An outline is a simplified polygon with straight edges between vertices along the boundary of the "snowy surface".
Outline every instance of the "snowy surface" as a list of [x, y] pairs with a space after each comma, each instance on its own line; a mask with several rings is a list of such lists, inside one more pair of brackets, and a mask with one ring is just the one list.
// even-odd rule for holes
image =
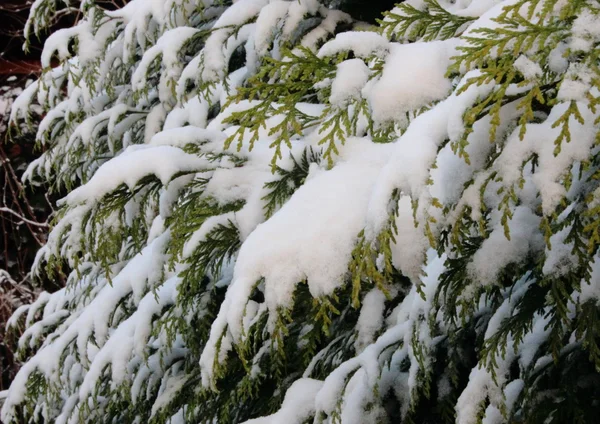
[[[36, 140], [44, 151], [23, 176], [26, 182], [44, 181], [66, 193], [46, 245], [38, 253], [33, 273], [43, 275], [45, 266], [68, 265], [67, 287], [18, 310], [8, 324], [12, 329], [25, 325], [18, 347], [30, 356], [3, 397], [2, 420], [14, 423], [22, 403], [39, 402], [39, 415], [49, 422], [76, 423], [82, 417], [94, 421], [127, 395], [150, 417], [184, 423], [188, 405], [172, 404], [192, 380], [210, 401], [231, 356], [245, 355], [244, 384], [258, 385], [274, 360], [281, 323], [293, 334], [297, 355], [308, 355], [304, 369], [291, 370], [276, 392], [282, 401], [278, 412], [246, 421], [253, 424], [302, 423], [314, 417], [351, 423], [379, 422], [387, 413], [385, 396], [392, 395], [403, 418], [420, 399], [424, 375], [433, 369], [440, 346], [450, 355], [465, 355], [451, 338], [460, 326], [474, 326], [483, 343], [491, 343], [531, 289], [577, 273], [582, 249], [572, 236], [583, 225], [572, 216], [600, 207], [600, 191], [594, 178], [598, 111], [589, 98], [600, 95], [591, 64], [575, 63], [565, 52], [587, 53], [600, 41], [597, 17], [584, 12], [570, 22], [570, 35], [554, 45], [544, 65], [533, 48], [505, 58], [516, 78], [507, 88], [494, 78], [468, 85], [487, 69], [450, 68], [481, 28], [499, 28], [502, 9], [516, 1], [478, 0], [439, 1], [448, 12], [471, 19], [448, 40], [401, 42], [402, 37], [390, 39], [315, 0], [240, 0], [225, 8], [220, 2], [173, 0], [132, 0], [121, 10], [104, 13], [92, 5], [75, 27], [56, 32], [48, 39], [41, 60], [46, 68], [56, 56], [61, 65], [47, 70], [14, 101], [9, 117], [15, 123], [26, 121], [31, 106], [44, 108]], [[548, 295], [520, 339], [508, 330], [506, 353], [495, 357], [495, 376], [482, 356], [465, 377], [466, 385], [457, 393], [445, 368], [434, 382], [438, 399], [454, 393], [457, 424], [502, 423], [526, 389], [526, 374], [546, 363], [552, 295]], [[301, 45], [317, 56], [301, 59], [329, 70], [326, 78], [310, 69], [299, 77], [311, 85], [300, 97], [278, 65], [260, 80], [269, 92], [237, 99], [258, 81], [251, 77], [273, 60], [290, 60], [286, 48], [302, 58]], [[307, 347], [315, 329], [311, 315], [303, 323], [286, 323], [284, 314], [305, 301], [303, 315], [332, 300], [332, 329], [343, 332], [323, 336], [324, 345], [309, 354]], [[569, 294], [564, 313], [573, 321], [581, 306], [600, 302], [600, 259], [589, 255], [589, 277]], [[524, 93], [555, 80], [554, 100], [521, 123]], [[28, 386], [35, 374], [48, 383], [58, 401], [32, 397]], [[266, 118], [241, 136], [238, 113], [250, 110], [250, 118]], [[499, 93], [501, 102], [489, 104], [470, 126], [466, 123], [477, 106]], [[462, 287], [445, 284], [459, 266]], [[429, 1], [408, 0], [417, 10], [428, 10]], [[571, 138], [560, 140], [565, 115]], [[322, 157], [330, 142], [336, 146], [329, 161]], [[558, 2], [549, 13], [556, 18], [566, 2]], [[275, 92], [278, 100], [265, 105], [261, 101]], [[36, 0], [31, 14], [43, 9], [43, 0]], [[30, 22], [28, 31], [38, 31], [43, 23]], [[201, 327], [202, 341], [188, 336]], [[281, 148], [281, 158], [272, 163], [276, 148]], [[7, 103], [0, 101], [0, 114], [7, 113]], [[308, 299], [295, 296], [305, 286]], [[488, 60], [496, 59], [497, 50], [490, 49]], [[445, 313], [458, 314], [451, 323]], [[350, 289], [358, 306], [345, 293]], [[584, 226], [598, 214], [592, 211]]]

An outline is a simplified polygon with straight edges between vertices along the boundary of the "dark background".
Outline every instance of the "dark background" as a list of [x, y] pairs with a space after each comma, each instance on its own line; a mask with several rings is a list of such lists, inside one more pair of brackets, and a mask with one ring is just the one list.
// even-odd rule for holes
[[[40, 72], [40, 64], [39, 59], [42, 46], [42, 41], [35, 39], [31, 40], [30, 52], [23, 52], [23, 45], [24, 41], [23, 34], [23, 29], [29, 13], [29, 8], [34, 0], [0, 0], [0, 80], [3, 75], [12, 75], [36, 73]], [[58, 22], [59, 26], [64, 26], [69, 24], [68, 19], [63, 19], [64, 22]]]

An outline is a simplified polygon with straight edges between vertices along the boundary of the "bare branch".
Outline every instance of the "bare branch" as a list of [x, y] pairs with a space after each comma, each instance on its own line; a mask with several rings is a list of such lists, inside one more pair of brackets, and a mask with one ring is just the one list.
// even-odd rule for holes
[[47, 222], [41, 223], [34, 221], [30, 220], [26, 218], [9, 208], [5, 207], [0, 207], [0, 212], [4, 212], [9, 213], [17, 217], [23, 222], [36, 226], [47, 228], [49, 227], [48, 223]]

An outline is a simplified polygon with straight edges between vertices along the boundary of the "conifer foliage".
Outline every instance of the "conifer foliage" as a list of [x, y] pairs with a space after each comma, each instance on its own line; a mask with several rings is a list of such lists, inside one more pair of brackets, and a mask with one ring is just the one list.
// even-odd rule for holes
[[[37, 103], [46, 111], [36, 137], [44, 154], [30, 165], [25, 179], [47, 181], [54, 190], [66, 190], [47, 243], [38, 253], [33, 271], [40, 276], [68, 272], [67, 287], [18, 310], [9, 324], [19, 334], [18, 351], [25, 363], [3, 398], [2, 420], [7, 423], [166, 423], [200, 422], [301, 423], [593, 423], [600, 414], [600, 68], [600, 3], [595, 0], [409, 0], [386, 11], [376, 25], [366, 24], [331, 4], [314, 0], [151, 0], [133, 0], [120, 10], [106, 12], [89, 0], [81, 3], [83, 18], [76, 27], [55, 32], [46, 43], [42, 59], [47, 69], [17, 100], [10, 115], [14, 123], [29, 120], [28, 109]], [[59, 13], [63, 0], [36, 0], [26, 31], [41, 32], [51, 13]], [[61, 61], [57, 68], [48, 67], [53, 56]]]

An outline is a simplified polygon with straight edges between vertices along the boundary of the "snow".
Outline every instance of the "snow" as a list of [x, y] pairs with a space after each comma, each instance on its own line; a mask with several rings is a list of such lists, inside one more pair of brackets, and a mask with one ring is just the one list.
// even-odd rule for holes
[[147, 84], [147, 77], [150, 66], [159, 58], [165, 70], [161, 74], [161, 84], [159, 88], [160, 97], [164, 101], [169, 98], [170, 89], [167, 85], [167, 81], [175, 81], [179, 79], [182, 69], [179, 58], [181, 51], [184, 46], [194, 35], [198, 33], [198, 29], [186, 27], [180, 27], [165, 32], [158, 40], [156, 44], [146, 51], [132, 76], [131, 83], [133, 91], [143, 90]]
[[581, 286], [581, 293], [578, 300], [582, 303], [589, 301], [593, 301], [597, 304], [600, 304], [600, 262], [596, 257], [594, 261], [591, 265], [592, 270], [591, 275], [590, 282], [582, 281]]
[[351, 100], [360, 98], [361, 90], [366, 84], [370, 75], [370, 71], [366, 64], [361, 59], [352, 59], [340, 63], [337, 67], [336, 76], [331, 85], [331, 94], [329, 98], [330, 104], [343, 108]]
[[406, 113], [428, 105], [433, 102], [441, 100], [448, 95], [452, 86], [450, 80], [445, 77], [446, 69], [450, 62], [450, 57], [455, 55], [454, 48], [457, 43], [453, 40], [427, 43], [399, 44], [394, 43], [390, 47], [390, 55], [385, 64], [381, 78], [375, 83], [367, 97], [371, 105], [374, 119], [381, 122], [402, 119]]
[[[377, 172], [390, 148], [384, 145], [371, 145], [367, 140], [353, 139], [348, 141], [343, 161], [330, 171], [321, 171], [300, 188], [288, 203], [266, 223], [253, 232], [241, 249], [236, 268], [236, 275], [264, 277], [267, 290], [265, 294], [267, 302], [272, 308], [285, 304], [293, 285], [306, 278], [312, 295], [316, 297], [330, 293], [341, 282], [354, 242], [364, 218], [359, 212], [364, 207]], [[281, 234], [284, 228], [288, 229], [277, 244], [264, 242], [273, 239], [275, 234]], [[315, 246], [311, 250], [303, 247], [320, 238], [322, 248]], [[356, 210], [356, 214], [344, 214], [343, 210]], [[289, 227], [296, 229], [291, 234]], [[268, 290], [273, 283], [273, 291]]]
[[384, 293], [376, 287], [368, 292], [364, 298], [362, 304], [359, 318], [356, 325], [357, 335], [355, 342], [355, 349], [358, 354], [374, 341], [376, 333], [382, 328], [384, 319], [383, 314], [386, 297]]
[[170, 146], [182, 148], [189, 144], [200, 144], [210, 142], [222, 142], [226, 139], [222, 132], [194, 126], [190, 125], [185, 126], [179, 126], [172, 128], [166, 129], [155, 134], [148, 143], [153, 146]]
[[[228, 8], [224, 12], [215, 23], [213, 27], [214, 30], [206, 41], [205, 47], [202, 53], [202, 60], [203, 67], [201, 76], [204, 81], [214, 81], [224, 77], [229, 57], [226, 57], [223, 47], [227, 40], [234, 32], [234, 28], [239, 28], [255, 19], [261, 10], [268, 2], [268, 0], [240, 0]], [[242, 45], [245, 40], [243, 38], [238, 42]], [[233, 53], [232, 48], [229, 53]], [[250, 34], [246, 34], [246, 38]]]
[[458, 0], [453, 4], [449, 4], [447, 8], [448, 11], [457, 15], [460, 16], [479, 17], [498, 4], [503, 4], [503, 0]]
[[549, 322], [551, 318], [542, 316], [539, 314], [534, 317], [532, 330], [525, 336], [520, 350], [519, 365], [524, 369], [526, 369], [532, 365], [538, 351], [542, 344], [542, 343], [546, 342], [550, 332]]
[[290, 3], [286, 1], [273, 1], [262, 8], [256, 22], [257, 26], [257, 29], [253, 36], [255, 52], [259, 56], [264, 56], [267, 52], [271, 43], [276, 35], [278, 26], [288, 13]]
[[[440, 396], [456, 396], [457, 423], [501, 423], [521, 402], [531, 371], [547, 362], [553, 294], [542, 309], [530, 313], [531, 325], [519, 341], [509, 331], [505, 356], [496, 351], [495, 378], [475, 346], [452, 345], [451, 333], [473, 324], [479, 337], [488, 342], [544, 280], [569, 276], [579, 268], [580, 255], [587, 255], [592, 277], [569, 295], [567, 315], [574, 321], [582, 305], [600, 305], [600, 264], [597, 255], [574, 249], [570, 214], [596, 208], [600, 194], [594, 181], [598, 111], [589, 104], [589, 95], [598, 96], [593, 68], [579, 58], [599, 43], [600, 34], [594, 13], [583, 11], [563, 25], [573, 28], [553, 49], [546, 63], [538, 63], [534, 48], [505, 57], [521, 83], [511, 84], [497, 114], [484, 114], [470, 128], [465, 122], [475, 105], [503, 88], [497, 80], [463, 89], [482, 69], [446, 71], [469, 40], [458, 37], [437, 41], [392, 42], [365, 24], [315, 0], [238, 0], [228, 7], [213, 1], [134, 0], [98, 21], [100, 10], [88, 3], [77, 26], [51, 35], [41, 58], [46, 68], [56, 55], [62, 62], [24, 90], [11, 109], [11, 121], [18, 126], [37, 102], [41, 111], [36, 140], [45, 152], [25, 171], [24, 180], [48, 182], [53, 189], [66, 190], [47, 241], [37, 254], [32, 274], [43, 275], [45, 265], [60, 262], [74, 270], [67, 276], [67, 287], [18, 309], [7, 324], [14, 329], [25, 323], [18, 345], [30, 355], [8, 392], [3, 392], [2, 421], [16, 421], [16, 410], [32, 403], [27, 388], [35, 372], [58, 394], [56, 406], [40, 396], [35, 407], [47, 422], [98, 421], [127, 392], [133, 403], [148, 410], [135, 416], [136, 423], [151, 418], [183, 422], [205, 405], [172, 405], [176, 396], [190, 384], [211, 402], [222, 375], [214, 364], [227, 368], [232, 356], [250, 352], [245, 369], [232, 377], [259, 387], [272, 370], [278, 314], [300, 305], [306, 318], [286, 325], [305, 367], [283, 371], [285, 398], [276, 413], [246, 421], [250, 423], [300, 423], [313, 419], [359, 423], [384, 421], [387, 396], [396, 396], [398, 412], [404, 420], [422, 388], [422, 374], [431, 370]], [[248, 135], [224, 147], [240, 127], [229, 118], [260, 104], [265, 94], [230, 102], [270, 58], [281, 59], [284, 47], [298, 54], [302, 45], [332, 64], [332, 74], [312, 87], [313, 92], [293, 105], [310, 123], [293, 129], [274, 174], [271, 161], [282, 130], [281, 104], [273, 102], [252, 146]], [[323, 156], [323, 125], [343, 111], [358, 120], [332, 139], [339, 152], [312, 164], [288, 188], [277, 211], [268, 217], [265, 210], [271, 184], [291, 169], [308, 147], [317, 156]], [[517, 0], [439, 1], [448, 12], [475, 19], [459, 30], [469, 37], [480, 36], [476, 28], [499, 28], [498, 14]], [[369, 249], [379, 272], [388, 258], [407, 286], [384, 280], [387, 296], [366, 274], [360, 274], [359, 310], [345, 296], [353, 275], [359, 239]], [[218, 270], [191, 276], [200, 247], [218, 255], [222, 246], [207, 245], [218, 225], [234, 225], [241, 245]], [[477, 355], [465, 389], [454, 391], [449, 370], [437, 371], [437, 349]], [[521, 128], [520, 96], [550, 77], [560, 82], [556, 96]], [[316, 328], [308, 312], [319, 302], [334, 299], [341, 316], [332, 316], [331, 335], [322, 336], [315, 352], [307, 352], [308, 336]], [[213, 215], [189, 223], [176, 213], [191, 198], [190, 207], [211, 204]], [[96, 219], [111, 196], [124, 187], [140, 190], [122, 206]], [[570, 138], [556, 150], [560, 117], [575, 106], [585, 122], [569, 117]], [[262, 78], [278, 94], [284, 78], [275, 72]], [[189, 339], [193, 325], [208, 330], [208, 340]], [[455, 275], [458, 260], [463, 284], [439, 285]], [[540, 228], [544, 217], [552, 221], [548, 245]], [[379, 237], [385, 229], [393, 232], [394, 240], [386, 247]], [[242, 64], [230, 73], [230, 59], [241, 51]], [[293, 296], [301, 283], [308, 289], [309, 299]], [[405, 3], [426, 11], [428, 2], [411, 0]], [[558, 2], [551, 14], [556, 20], [565, 2]], [[31, 21], [29, 29], [40, 30], [45, 22]], [[469, 314], [451, 323], [447, 314]], [[67, 49], [76, 38], [77, 52]], [[473, 253], [464, 247], [476, 240]]]
[[91, 201], [99, 199], [122, 184], [126, 184], [129, 188], [133, 188], [139, 180], [148, 175], [153, 174], [165, 185], [177, 174], [181, 172], [199, 171], [210, 166], [208, 160], [186, 153], [178, 148], [170, 146], [131, 146], [119, 156], [101, 166], [88, 183], [74, 190], [65, 197], [62, 202], [72, 205], [86, 201]]
[[[485, 400], [489, 396], [491, 405], [497, 409], [502, 403], [502, 392], [495, 384], [491, 375], [487, 370], [479, 368], [474, 368], [470, 373], [468, 385], [458, 399], [456, 407], [457, 415], [456, 422], [460, 424], [474, 424], [478, 422], [479, 407]], [[506, 363], [510, 362], [511, 353], [506, 354], [508, 359], [499, 361], [499, 368], [502, 369], [502, 373], [506, 372]], [[501, 373], [501, 380], [503, 376]], [[494, 421], [488, 421], [493, 423]]]
[[323, 385], [323, 382], [317, 380], [306, 378], [295, 380], [287, 391], [281, 407], [275, 414], [246, 421], [245, 424], [276, 424], [280, 423], [301, 424], [313, 415], [315, 411], [315, 395]]
[[543, 275], [553, 275], [559, 277], [565, 275], [577, 265], [577, 258], [573, 253], [573, 243], [568, 243], [565, 241], [573, 227], [567, 225], [565, 228], [552, 235], [550, 238], [551, 249], [546, 248], [545, 257], [545, 261], [542, 269]]
[[429, 247], [428, 241], [423, 237], [421, 229], [415, 227], [411, 202], [409, 196], [403, 196], [398, 203], [398, 216], [396, 220], [398, 231], [396, 238], [397, 242], [392, 247], [392, 257], [393, 265], [405, 275], [415, 282], [419, 282], [421, 276], [424, 253]]
[[514, 67], [528, 80], [532, 80], [542, 77], [543, 72], [540, 66], [525, 56], [521, 54], [514, 63]]
[[28, 116], [28, 109], [29, 105], [32, 101], [38, 89], [39, 82], [37, 81], [31, 84], [26, 88], [22, 92], [13, 102], [11, 106], [10, 112], [10, 116], [9, 121], [15, 123], [20, 117], [26, 119]]
[[429, 170], [435, 159], [438, 147], [445, 139], [448, 119], [447, 111], [451, 110], [452, 102], [445, 100], [432, 109], [414, 119], [403, 135], [394, 144], [393, 151], [379, 176], [370, 200], [367, 233], [369, 237], [379, 233], [382, 229], [388, 217], [388, 200], [395, 188], [400, 188], [402, 192], [409, 195], [421, 193], [426, 186]]
[[[200, 360], [205, 385], [211, 380], [216, 345], [226, 327], [236, 341], [242, 336], [241, 326], [245, 305], [256, 282], [263, 278], [265, 301], [270, 311], [276, 311], [278, 307], [288, 306], [296, 284], [306, 279], [312, 297], [318, 297], [330, 294], [342, 284], [356, 237], [363, 224], [368, 197], [379, 169], [390, 149], [385, 145], [374, 145], [363, 139], [347, 140], [342, 162], [330, 171], [321, 171], [306, 182], [284, 206], [265, 223], [258, 226], [243, 243], [236, 262], [234, 277], [218, 315], [213, 324], [210, 338]], [[348, 210], [354, 210], [355, 214], [343, 214]], [[313, 240], [320, 240], [316, 246]]]
[[569, 43], [570, 47], [573, 51], [579, 51], [586, 52], [590, 51], [600, 38], [600, 31], [597, 24], [598, 14], [589, 10], [583, 10], [578, 16], [573, 23], [572, 30], [572, 37]]
[[527, 258], [528, 252], [539, 252], [544, 241], [538, 231], [540, 220], [528, 207], [519, 206], [515, 208], [512, 219], [508, 222], [509, 228], [510, 240], [505, 237], [503, 225], [499, 224], [494, 228], [489, 236], [483, 243], [481, 247], [475, 254], [468, 268], [473, 279], [478, 280], [483, 286], [495, 283], [500, 272], [508, 265], [517, 265]]
[[[110, 315], [122, 298], [133, 291], [138, 293], [160, 275], [158, 271], [165, 261], [158, 260], [168, 239], [168, 234], [151, 243], [135, 258], [131, 260], [113, 281], [111, 285], [104, 286], [84, 311], [79, 314], [71, 315], [63, 325], [62, 332], [51, 344], [47, 344], [21, 368], [14, 381], [14, 385], [7, 398], [7, 405], [19, 403], [24, 397], [26, 385], [24, 383], [31, 374], [37, 370], [48, 373], [57, 368], [61, 355], [68, 345], [74, 341], [83, 361], [87, 356], [87, 345], [89, 336], [93, 332], [98, 343], [102, 344], [108, 338], [111, 345], [118, 346], [127, 340], [110, 337], [108, 324]], [[118, 366], [123, 366], [123, 362], [131, 353], [130, 349], [113, 349], [113, 361], [118, 361]], [[90, 381], [94, 373], [86, 378]], [[154, 294], [149, 297], [154, 302]], [[35, 313], [30, 309], [29, 314]], [[46, 295], [46, 300], [51, 295]]]
[[371, 32], [365, 32], [351, 31], [338, 34], [335, 39], [327, 42], [319, 49], [318, 56], [320, 57], [333, 56], [341, 52], [348, 51], [352, 51], [356, 57], [365, 59], [373, 55], [378, 56], [385, 56], [388, 52], [390, 42], [384, 37], [378, 34]]
[[[308, 17], [318, 15], [327, 15], [329, 11], [319, 4], [317, 0], [287, 1], [281, 1], [277, 0], [269, 3], [261, 9], [256, 22], [256, 29], [251, 38], [252, 42], [249, 46], [253, 53], [248, 52], [248, 55], [254, 54], [259, 58], [265, 56], [271, 48], [271, 43], [273, 43], [271, 54], [276, 58], [280, 58], [279, 49], [281, 45], [296, 35], [296, 32]], [[249, 55], [247, 60], [251, 68], [254, 68], [254, 64]]]
[[117, 384], [123, 381], [128, 375], [126, 368], [131, 354], [143, 355], [151, 329], [150, 324], [153, 316], [161, 311], [164, 306], [175, 301], [176, 290], [175, 289], [179, 279], [175, 277], [168, 280], [155, 292], [149, 292], [139, 302], [136, 312], [118, 326], [107, 341], [95, 355], [92, 361], [79, 390], [80, 396], [85, 398], [93, 393], [99, 378], [107, 365], [111, 364], [112, 380]]
[[311, 49], [312, 51], [316, 51], [317, 47], [329, 37], [335, 34], [335, 31], [338, 26], [342, 24], [349, 24], [353, 22], [351, 16], [339, 10], [329, 10], [325, 18], [322, 22], [303, 37], [300, 44], [304, 47]]
[[77, 27], [61, 29], [49, 36], [47, 41], [44, 46], [41, 57], [41, 63], [43, 68], [49, 68], [53, 54], [57, 54], [60, 61], [64, 60], [70, 57], [69, 48], [70, 40], [79, 35], [82, 30], [82, 26], [75, 26]]
[[585, 123], [581, 124], [572, 116], [569, 120], [569, 125], [572, 136], [572, 141], [568, 143], [563, 141], [560, 154], [555, 155], [555, 145], [547, 140], [556, 140], [560, 132], [560, 128], [552, 128], [551, 124], [555, 122], [565, 111], [568, 105], [561, 103], [553, 107], [545, 123], [539, 124], [528, 124], [528, 129], [522, 141], [517, 128], [510, 136], [496, 162], [495, 167], [503, 179], [505, 185], [516, 183], [521, 176], [522, 158], [528, 157], [533, 153], [537, 153], [540, 166], [532, 179], [541, 196], [544, 215], [549, 214], [566, 194], [566, 189], [558, 180], [574, 161], [584, 160], [588, 155], [595, 139], [595, 132], [590, 125], [595, 119], [586, 106], [578, 106]]
[[311, 15], [315, 15], [319, 12], [326, 14], [326, 9], [316, 0], [303, 0], [299, 1], [290, 2], [289, 6], [288, 15], [282, 27], [282, 39], [289, 39], [293, 34], [293, 33], [306, 17]]
[[245, 23], [255, 17], [268, 2], [265, 0], [238, 0], [234, 5], [226, 10], [219, 18], [214, 25], [215, 29], [239, 25]]

